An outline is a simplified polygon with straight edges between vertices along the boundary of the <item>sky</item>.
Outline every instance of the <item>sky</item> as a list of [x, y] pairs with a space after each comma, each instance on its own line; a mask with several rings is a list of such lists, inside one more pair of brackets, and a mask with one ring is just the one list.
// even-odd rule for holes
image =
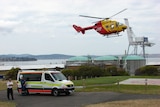
[[[128, 48], [129, 43], [126, 31], [119, 34], [123, 36], [107, 38], [93, 30], [86, 31], [86, 34], [84, 35], [75, 31], [72, 26], [74, 24], [84, 27], [95, 25], [92, 23], [100, 20], [81, 17], [78, 15], [86, 15], [100, 17], [109, 17], [122, 10], [127, 8], [127, 10], [119, 14], [111, 19], [119, 22], [124, 23], [124, 18], [128, 18], [131, 27], [136, 37], [148, 37], [149, 41], [156, 44], [152, 47], [146, 47], [146, 54], [151, 54], [160, 53], [160, 10], [160, 4], [159, 0], [0, 0], [0, 54], [31, 54], [35, 55], [48, 54], [55, 54], [80, 55], [110, 55], [125, 54], [125, 52]], [[139, 47], [139, 53], [142, 53], [142, 49]], [[133, 49], [130, 48], [131, 54]]]

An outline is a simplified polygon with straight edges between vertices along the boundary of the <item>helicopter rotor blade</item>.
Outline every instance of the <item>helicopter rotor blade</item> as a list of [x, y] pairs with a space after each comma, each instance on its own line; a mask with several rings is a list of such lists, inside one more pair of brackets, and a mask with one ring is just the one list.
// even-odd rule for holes
[[93, 18], [98, 19], [103, 19], [105, 18], [97, 17], [90, 16], [82, 15], [78, 15], [81, 17]]
[[108, 18], [110, 18], [115, 16], [121, 13], [126, 10], [128, 9], [126, 8], [113, 15]]
[[80, 17], [93, 18], [98, 19], [107, 20], [121, 13], [126, 10], [128, 9], [126, 8], [122, 10], [115, 14], [111, 16], [106, 18], [98, 17], [91, 16], [83, 15], [79, 15]]

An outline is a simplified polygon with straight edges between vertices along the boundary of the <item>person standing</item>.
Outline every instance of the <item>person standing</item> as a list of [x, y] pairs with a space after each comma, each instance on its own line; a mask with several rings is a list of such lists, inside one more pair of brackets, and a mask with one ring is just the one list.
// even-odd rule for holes
[[26, 82], [24, 78], [23, 77], [22, 75], [21, 78], [21, 83], [22, 95], [27, 95], [26, 88]]
[[13, 100], [14, 100], [13, 93], [13, 88], [12, 90], [13, 86], [13, 83], [11, 79], [10, 77], [7, 83], [7, 97], [9, 101], [10, 99], [10, 95], [12, 99]]

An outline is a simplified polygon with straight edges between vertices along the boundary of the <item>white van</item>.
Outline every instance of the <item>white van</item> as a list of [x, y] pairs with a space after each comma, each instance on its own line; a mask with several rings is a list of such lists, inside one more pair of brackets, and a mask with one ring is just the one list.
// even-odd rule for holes
[[72, 81], [66, 79], [66, 77], [59, 71], [19, 71], [17, 77], [17, 89], [20, 94], [22, 94], [21, 79], [22, 76], [25, 79], [26, 83], [26, 90], [27, 94], [36, 93], [47, 93], [51, 94], [55, 96], [57, 96], [61, 93], [66, 93], [64, 94], [69, 95], [74, 92], [74, 85]]

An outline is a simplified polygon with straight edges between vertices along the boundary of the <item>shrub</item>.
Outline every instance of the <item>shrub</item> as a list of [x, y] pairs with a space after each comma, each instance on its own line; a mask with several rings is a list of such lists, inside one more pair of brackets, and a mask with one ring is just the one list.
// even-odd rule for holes
[[157, 67], [153, 66], [146, 66], [142, 67], [138, 69], [135, 71], [135, 75], [148, 76], [154, 76], [159, 75]]
[[20, 68], [11, 68], [8, 72], [7, 70], [6, 76], [5, 74], [6, 79], [11, 78], [15, 80], [17, 78], [18, 70], [19, 72]]
[[118, 74], [116, 75], [121, 76], [129, 76], [129, 73], [124, 70], [126, 69], [118, 68], [117, 71]]
[[67, 77], [69, 76], [73, 79], [76, 75], [77, 80], [79, 78], [90, 78], [95, 77], [110, 76], [122, 76], [126, 75], [125, 76], [129, 74], [123, 69], [119, 68], [118, 68], [115, 66], [111, 66], [106, 69], [104, 69], [104, 67], [97, 66], [93, 65], [83, 65], [81, 66], [77, 69], [71, 70], [73, 69], [66, 69], [62, 70], [62, 73]]
[[109, 73], [113, 76], [117, 76], [118, 75], [117, 70], [118, 69], [114, 66], [109, 66], [111, 67], [107, 67], [106, 71]]
[[130, 75], [124, 70], [126, 69], [118, 68], [115, 66], [111, 66], [109, 67], [105, 70], [105, 76], [125, 76]]

